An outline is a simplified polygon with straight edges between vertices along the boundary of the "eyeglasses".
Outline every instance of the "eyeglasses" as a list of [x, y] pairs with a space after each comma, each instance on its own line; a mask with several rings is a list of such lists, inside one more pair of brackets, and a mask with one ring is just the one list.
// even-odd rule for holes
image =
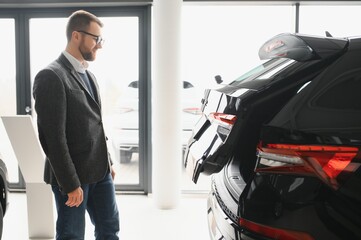
[[98, 36], [85, 31], [80, 30], [76, 32], [78, 32], [83, 33], [90, 36], [94, 37], [94, 41], [95, 39], [97, 46], [98, 44], [103, 45], [105, 41], [106, 40], [101, 37], [103, 36]]

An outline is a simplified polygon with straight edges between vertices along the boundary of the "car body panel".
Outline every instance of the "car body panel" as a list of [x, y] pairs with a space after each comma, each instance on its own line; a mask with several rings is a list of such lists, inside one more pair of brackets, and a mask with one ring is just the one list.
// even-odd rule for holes
[[228, 217], [223, 211], [221, 207], [215, 197], [209, 197], [207, 202], [208, 206], [208, 224], [210, 232], [210, 239], [215, 240], [224, 238], [226, 239], [233, 240], [240, 239], [236, 237], [238, 233], [233, 226], [235, 225]]

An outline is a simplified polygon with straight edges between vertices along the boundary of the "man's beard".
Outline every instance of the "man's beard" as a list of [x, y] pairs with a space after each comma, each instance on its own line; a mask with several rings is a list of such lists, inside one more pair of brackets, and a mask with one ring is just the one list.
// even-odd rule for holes
[[84, 51], [80, 48], [82, 47], [79, 47], [79, 50], [84, 60], [89, 61], [93, 61], [95, 58], [94, 54], [90, 51]]
[[93, 56], [92, 52], [83, 52], [81, 51], [82, 56], [84, 60], [89, 61], [93, 61], [94, 60], [94, 56]]

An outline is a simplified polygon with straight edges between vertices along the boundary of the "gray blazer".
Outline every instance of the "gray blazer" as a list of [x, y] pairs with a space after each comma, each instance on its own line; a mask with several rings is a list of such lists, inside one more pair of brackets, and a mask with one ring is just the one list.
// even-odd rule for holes
[[35, 107], [37, 114], [37, 119], [39, 139], [46, 155], [44, 175], [44, 181], [49, 184], [58, 185], [65, 193], [69, 193], [83, 184], [95, 183], [103, 178], [109, 168], [110, 158], [107, 150], [106, 141], [102, 120], [100, 99], [98, 86], [94, 75], [88, 72], [95, 91], [96, 99], [91, 96], [81, 78], [67, 59], [62, 53], [60, 57], [36, 75], [33, 88], [33, 94], [35, 101]]

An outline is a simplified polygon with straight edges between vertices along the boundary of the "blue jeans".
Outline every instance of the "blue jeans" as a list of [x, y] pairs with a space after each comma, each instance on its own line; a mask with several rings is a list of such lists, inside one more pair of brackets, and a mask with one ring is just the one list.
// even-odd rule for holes
[[83, 190], [84, 198], [82, 204], [78, 207], [69, 207], [64, 204], [68, 198], [67, 194], [63, 193], [58, 186], [52, 186], [56, 204], [58, 217], [56, 224], [56, 240], [84, 240], [85, 230], [85, 211], [87, 211], [90, 217], [91, 221], [95, 227], [95, 240], [119, 240], [118, 234], [120, 227], [119, 214], [115, 198], [115, 191], [113, 181], [110, 173], [108, 173], [102, 181], [92, 184], [86, 184], [81, 186]]

